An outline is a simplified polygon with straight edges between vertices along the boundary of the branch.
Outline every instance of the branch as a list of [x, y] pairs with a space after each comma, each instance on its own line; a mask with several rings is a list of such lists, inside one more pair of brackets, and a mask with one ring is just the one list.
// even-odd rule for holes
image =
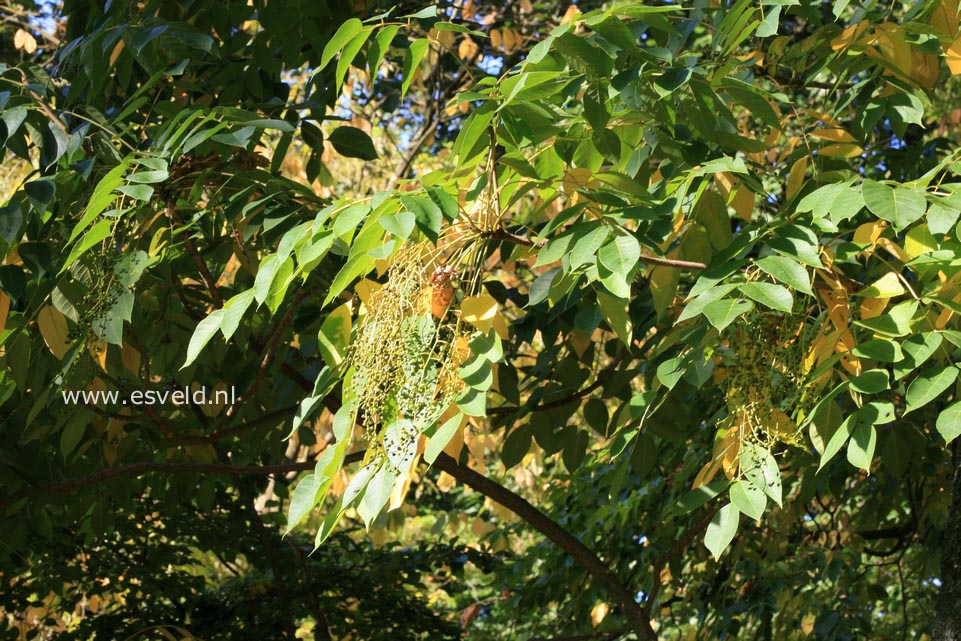
[[435, 461], [435, 466], [461, 482], [512, 511], [565, 552], [592, 577], [600, 583], [620, 606], [632, 628], [643, 641], [656, 641], [657, 637], [645, 613], [636, 602], [634, 594], [623, 585], [617, 577], [595, 553], [557, 523], [520, 496], [500, 484], [457, 462], [447, 454], [441, 453]]
[[622, 628], [617, 630], [607, 631], [600, 631], [572, 636], [548, 638], [538, 637], [532, 637], [527, 641], [591, 641], [597, 639], [605, 639], [625, 635], [633, 631], [631, 628]]
[[[181, 233], [186, 250], [193, 260], [207, 288], [214, 306], [218, 309], [223, 308], [224, 302], [216, 286], [216, 282], [199, 252], [191, 239], [187, 229], [183, 229]], [[172, 197], [167, 200], [166, 207], [166, 212], [172, 224], [182, 227], [186, 224], [176, 210], [175, 199]]]
[[[529, 413], [562, 407], [576, 400], [582, 399], [604, 384], [613, 374], [619, 364], [630, 354], [625, 351], [612, 362], [599, 372], [595, 380], [591, 384], [564, 397], [540, 404], [530, 409]], [[524, 409], [523, 407], [513, 406], [501, 406], [488, 409], [488, 415], [501, 415]]]
[[[25, 488], [0, 499], [0, 509], [5, 509], [24, 499], [47, 494], [60, 494], [72, 492], [114, 478], [124, 476], [140, 476], [147, 473], [202, 473], [225, 474], [236, 476], [271, 476], [311, 470], [317, 465], [315, 460], [259, 466], [244, 466], [219, 463], [197, 463], [191, 462], [161, 463], [149, 461], [133, 463], [105, 469], [89, 475], [65, 480], [59, 483]], [[363, 459], [365, 451], [347, 454], [344, 465], [357, 462]]]

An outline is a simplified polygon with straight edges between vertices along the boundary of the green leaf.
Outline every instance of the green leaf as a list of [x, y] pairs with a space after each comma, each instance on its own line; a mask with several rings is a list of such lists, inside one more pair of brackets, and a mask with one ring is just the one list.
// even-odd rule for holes
[[239, 326], [240, 321], [254, 299], [254, 294], [253, 290], [247, 290], [234, 296], [227, 301], [223, 307], [224, 313], [220, 328], [225, 340], [229, 340]]
[[789, 290], [780, 285], [770, 283], [758, 282], [744, 283], [739, 288], [742, 294], [770, 308], [789, 313], [793, 310], [793, 297]]
[[782, 501], [782, 482], [776, 460], [768, 449], [760, 445], [752, 443], [746, 443], [742, 446], [739, 456], [739, 464], [746, 480], [780, 506]]
[[857, 412], [847, 417], [838, 427], [827, 444], [821, 456], [819, 465], [818, 472], [838, 453], [850, 437], [858, 422], [859, 418]]
[[122, 185], [116, 188], [116, 190], [136, 200], [145, 201], [149, 201], [153, 195], [154, 189], [148, 185], [142, 184], [133, 184], [131, 185]]
[[342, 50], [337, 66], [335, 76], [335, 87], [341, 87], [348, 71], [355, 58], [371, 34], [372, 27], [365, 27], [351, 39]]
[[739, 316], [754, 308], [753, 302], [731, 298], [723, 298], [705, 306], [703, 313], [708, 320], [718, 331], [722, 331]]
[[947, 443], [951, 443], [955, 438], [961, 435], [961, 401], [957, 401], [943, 410], [937, 418], [936, 427], [939, 432]]
[[707, 528], [704, 541], [705, 545], [711, 553], [717, 561], [732, 541], [737, 530], [740, 512], [734, 504], [727, 504], [715, 514]]
[[603, 316], [605, 320], [610, 327], [626, 346], [630, 346], [632, 338], [633, 328], [632, 322], [628, 311], [628, 301], [614, 297], [596, 290], [597, 299]]
[[752, 519], [757, 520], [762, 517], [767, 501], [766, 495], [752, 484], [741, 481], [735, 481], [730, 488], [730, 497], [732, 502], [739, 511]]
[[115, 197], [113, 191], [123, 183], [123, 174], [129, 166], [129, 159], [125, 159], [122, 163], [110, 170], [98, 183], [93, 192], [83, 215], [78, 223], [74, 227], [67, 243], [73, 242], [89, 225], [99, 215], [112, 203]]
[[572, 271], [585, 264], [594, 263], [599, 249], [610, 233], [608, 226], [597, 223], [589, 223], [582, 225], [578, 225], [572, 230], [574, 235], [572, 249], [568, 255], [569, 261], [569, 269]]
[[934, 400], [952, 385], [958, 377], [958, 369], [954, 364], [949, 365], [936, 365], [919, 374], [910, 384], [905, 395], [906, 406], [905, 414], [915, 410]]
[[422, 38], [414, 41], [410, 45], [405, 56], [401, 92], [402, 97], [407, 93], [413, 77], [416, 71], [424, 57], [429, 44], [427, 38]]
[[805, 268], [798, 262], [785, 256], [771, 255], [756, 261], [757, 267], [779, 281], [797, 290], [813, 296], [809, 275]]
[[402, 211], [397, 213], [381, 217], [378, 221], [381, 226], [387, 231], [401, 239], [407, 239], [413, 231], [416, 221], [414, 213], [407, 211]]
[[263, 259], [258, 269], [253, 288], [254, 297], [259, 305], [263, 304], [266, 300], [270, 292], [270, 289], [276, 275], [284, 262], [285, 258], [277, 254], [270, 254]]
[[432, 464], [455, 435], [458, 428], [462, 423], [464, 415], [460, 413], [455, 413], [454, 415], [437, 428], [435, 432], [429, 436], [429, 440], [424, 451], [424, 459], [428, 464]]
[[414, 214], [416, 225], [431, 241], [436, 242], [443, 224], [443, 214], [440, 208], [430, 199], [424, 196], [414, 196], [404, 195], [400, 197], [401, 203]]
[[895, 188], [873, 180], [865, 179], [862, 184], [862, 194], [867, 208], [878, 217], [891, 223], [899, 231], [921, 218], [925, 214], [927, 203], [924, 195], [908, 187], [903, 186]]
[[621, 276], [628, 281], [637, 264], [641, 254], [640, 244], [633, 235], [625, 234], [616, 237], [601, 247], [598, 256], [600, 263], [612, 272]]
[[327, 138], [337, 152], [342, 156], [361, 159], [367, 161], [376, 160], [378, 156], [371, 139], [363, 130], [350, 126], [341, 126], [334, 130]]
[[879, 369], [864, 371], [862, 374], [851, 379], [850, 386], [853, 389], [862, 393], [875, 394], [888, 389], [889, 383], [888, 371]]
[[865, 358], [875, 360], [894, 363], [901, 361], [904, 357], [901, 347], [898, 343], [887, 339], [876, 338], [857, 345], [852, 351], [853, 354], [861, 358]]
[[101, 221], [89, 229], [72, 249], [63, 264], [58, 276], [62, 274], [81, 256], [89, 249], [109, 236], [112, 232], [114, 220], [106, 219]]
[[325, 68], [335, 55], [339, 52], [363, 29], [363, 25], [359, 19], [355, 18], [350, 18], [341, 25], [325, 46], [323, 50], [319, 67], [321, 69]]
[[849, 462], [856, 467], [869, 471], [876, 447], [877, 435], [876, 428], [872, 425], [865, 423], [859, 423], [852, 432], [850, 441], [848, 442], [847, 457]]
[[184, 369], [192, 363], [212, 337], [221, 329], [221, 325], [225, 312], [222, 308], [215, 311], [199, 322], [188, 344], [186, 357], [184, 363], [180, 369]]

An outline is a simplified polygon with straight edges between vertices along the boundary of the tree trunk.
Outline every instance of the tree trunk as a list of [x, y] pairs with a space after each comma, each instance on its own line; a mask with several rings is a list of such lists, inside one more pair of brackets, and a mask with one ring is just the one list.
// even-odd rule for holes
[[953, 449], [953, 458], [954, 468], [952, 488], [952, 502], [949, 519], [944, 532], [944, 540], [942, 545], [941, 580], [942, 584], [937, 604], [937, 614], [933, 629], [932, 641], [961, 641], [961, 448], [956, 440]]

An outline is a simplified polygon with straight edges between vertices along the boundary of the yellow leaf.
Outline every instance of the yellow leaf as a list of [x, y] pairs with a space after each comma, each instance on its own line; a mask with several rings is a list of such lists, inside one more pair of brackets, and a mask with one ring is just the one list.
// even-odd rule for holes
[[958, 12], [959, 6], [958, 0], [942, 0], [931, 16], [929, 22], [930, 26], [947, 36], [952, 38], [956, 36], [958, 32], [959, 26]]
[[792, 199], [798, 192], [804, 183], [805, 175], [808, 164], [808, 157], [804, 156], [794, 163], [790, 171], [787, 183], [787, 189], [786, 194], [788, 200]]
[[738, 459], [740, 451], [740, 443], [742, 430], [746, 431], [750, 430], [745, 417], [739, 416], [740, 424], [732, 427], [727, 430], [721, 439], [716, 440], [715, 451], [715, 456], [720, 460], [723, 471], [725, 475], [728, 479], [733, 479], [736, 474], [738, 467]]
[[894, 272], [889, 272], [859, 293], [874, 298], [893, 298], [904, 294], [905, 290], [898, 275]]
[[818, 150], [818, 154], [821, 156], [836, 158], [851, 158], [859, 156], [864, 152], [863, 148], [856, 144], [850, 143], [836, 144], [829, 145]]
[[886, 308], [890, 299], [886, 298], [874, 298], [868, 297], [862, 301], [860, 309], [861, 319], [865, 320], [876, 317], [881, 315]]
[[571, 4], [565, 13], [560, 22], [561, 25], [566, 24], [574, 20], [577, 15], [581, 13], [579, 8], [575, 4]]
[[491, 46], [496, 49], [502, 48], [503, 41], [502, 36], [500, 30], [496, 29], [492, 29], [489, 34], [491, 42]]
[[4, 292], [0, 290], [0, 332], [3, 332], [8, 317], [11, 301], [8, 295]]
[[35, 38], [28, 32], [21, 28], [17, 30], [14, 36], [14, 45], [18, 50], [22, 50], [28, 54], [32, 54], [37, 48], [37, 43]]
[[117, 59], [124, 48], [125, 44], [123, 39], [119, 39], [112, 51], [109, 60], [109, 66], [113, 67]]
[[858, 43], [859, 39], [869, 30], [869, 21], [863, 20], [859, 23], [848, 27], [842, 31], [839, 35], [832, 39], [831, 44], [833, 50], [837, 51], [849, 48], [852, 45]]
[[730, 204], [740, 218], [747, 222], [751, 222], [754, 207], [755, 195], [747, 186], [742, 184], [737, 190]]
[[804, 615], [801, 622], [801, 629], [804, 636], [806, 637], [811, 635], [813, 631], [816, 620], [815, 614], [809, 612]]
[[853, 236], [853, 242], [859, 244], [869, 244], [872, 251], [882, 233], [884, 232], [888, 225], [886, 221], [876, 221], [869, 223], [864, 223], [857, 228]]
[[911, 258], [905, 251], [905, 250], [898, 245], [893, 240], [883, 237], [878, 238], [876, 243], [877, 247], [885, 249], [894, 257], [904, 263], [910, 262]]
[[849, 133], [843, 129], [839, 128], [824, 128], [812, 132], [811, 136], [835, 142], [842, 143], [849, 143], [856, 142], [856, 139]]
[[50, 350], [58, 359], [62, 359], [69, 349], [67, 322], [63, 314], [53, 306], [48, 305], [39, 311], [37, 318], [38, 326], [45, 343]]
[[721, 465], [721, 459], [713, 459], [713, 460], [704, 465], [698, 473], [695, 478], [692, 485], [692, 491], [710, 482], [716, 474]]
[[902, 26], [889, 22], [885, 22], [877, 26], [877, 49], [867, 49], [867, 55], [875, 57], [879, 57], [907, 78], [912, 78], [912, 47], [907, 43]]
[[473, 325], [481, 331], [486, 332], [493, 328], [499, 337], [505, 340], [509, 337], [507, 324], [500, 311], [497, 301], [487, 293], [482, 295], [468, 297], [464, 299], [461, 305], [461, 314], [463, 320]]
[[[672, 267], [657, 266], [652, 269], [649, 276], [649, 286], [656, 312], [659, 318], [663, 316], [667, 310], [673, 306], [676, 297], [679, 280], [679, 269]], [[677, 252], [673, 252], [670, 257], [675, 258]]]
[[121, 350], [121, 361], [124, 367], [134, 375], [138, 377], [140, 373], [141, 357], [140, 352], [125, 342], [123, 342]]
[[919, 85], [929, 90], [933, 88], [937, 82], [940, 71], [939, 61], [938, 57], [933, 55], [922, 52], [916, 49], [912, 49], [912, 55], [913, 69], [912, 78], [918, 81]]
[[382, 288], [382, 284], [376, 282], [366, 278], [357, 283], [354, 289], [362, 303], [366, 305], [372, 294], [378, 291]]
[[938, 248], [938, 244], [928, 228], [927, 224], [921, 224], [909, 230], [905, 237], [904, 246], [905, 253], [912, 259], [924, 254], [930, 253], [934, 251]]
[[591, 611], [591, 619], [593, 627], [598, 627], [606, 617], [610, 609], [607, 603], [597, 603]]
[[469, 36], [465, 35], [458, 47], [458, 55], [461, 60], [466, 61], [472, 60], [479, 51], [479, 48]]
[[950, 44], [946, 51], [946, 60], [952, 75], [961, 75], [961, 35]]

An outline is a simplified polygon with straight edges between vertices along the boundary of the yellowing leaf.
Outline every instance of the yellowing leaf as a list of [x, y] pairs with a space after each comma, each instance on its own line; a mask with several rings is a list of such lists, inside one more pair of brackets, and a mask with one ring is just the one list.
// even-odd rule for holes
[[580, 9], [575, 4], [571, 4], [565, 13], [560, 22], [561, 25], [566, 24], [570, 22], [575, 19], [577, 15], [581, 13]]
[[905, 237], [904, 246], [905, 253], [912, 259], [924, 254], [932, 252], [938, 248], [938, 244], [928, 228], [927, 224], [921, 224], [909, 230]]
[[603, 622], [609, 611], [609, 606], [605, 603], [599, 603], [592, 608], [591, 613], [591, 619], [593, 627], [598, 627]]
[[832, 39], [831, 44], [833, 50], [836, 51], [846, 49], [855, 44], [866, 34], [869, 28], [869, 21], [863, 20], [859, 23], [848, 27], [842, 31], [839, 35]]
[[786, 194], [788, 200], [792, 199], [797, 193], [803, 185], [806, 171], [808, 164], [808, 156], [804, 156], [795, 162], [791, 169], [788, 177]]
[[954, 40], [945, 52], [946, 56], [946, 61], [953, 76], [961, 75], [961, 36], [960, 36]]
[[875, 298], [892, 298], [904, 294], [905, 290], [898, 275], [894, 272], [889, 272], [880, 278], [871, 285], [860, 292], [861, 294]]
[[912, 49], [912, 59], [913, 67], [912, 78], [918, 81], [919, 84], [926, 89], [932, 89], [938, 80], [940, 69], [938, 57], [931, 54], [925, 53], [916, 49]]
[[888, 226], [888, 222], [879, 220], [869, 223], [865, 223], [859, 226], [855, 231], [853, 238], [854, 243], [871, 245], [867, 250], [872, 250], [876, 246], [881, 235]]
[[16, 31], [14, 35], [14, 45], [18, 50], [22, 50], [28, 54], [32, 54], [37, 48], [37, 43], [35, 38], [28, 32], [21, 28]]
[[0, 333], [4, 330], [10, 307], [11, 301], [8, 295], [4, 292], [0, 290]]
[[879, 57], [891, 67], [907, 78], [912, 77], [912, 49], [906, 40], [902, 26], [890, 22], [879, 24], [876, 30], [877, 36], [876, 49], [867, 49], [868, 56]]
[[363, 304], [367, 304], [372, 294], [378, 291], [382, 288], [382, 284], [376, 282], [366, 278], [358, 282], [354, 289], [357, 295]]
[[124, 342], [121, 349], [121, 361], [124, 367], [135, 376], [139, 376], [140, 372], [141, 358], [140, 352], [125, 342]]
[[942, 0], [931, 16], [929, 22], [930, 26], [949, 37], [953, 37], [957, 35], [959, 27], [958, 11], [959, 7], [958, 0]]
[[890, 299], [886, 298], [876, 298], [868, 297], [862, 301], [860, 309], [861, 319], [864, 320], [880, 316], [886, 308]]
[[818, 154], [825, 157], [842, 158], [851, 158], [859, 156], [864, 152], [863, 148], [856, 144], [850, 143], [844, 143], [842, 144], [835, 144], [829, 145], [818, 150]]
[[826, 128], [813, 131], [811, 136], [839, 143], [851, 143], [856, 142], [856, 139], [849, 133], [843, 129], [839, 128]]
[[497, 301], [487, 293], [482, 295], [468, 297], [464, 299], [461, 305], [461, 311], [462, 319], [485, 333], [493, 327], [499, 337], [506, 340], [508, 336], [508, 329], [506, 321], [501, 314]]
[[62, 359], [69, 349], [68, 332], [66, 319], [62, 313], [50, 304], [39, 311], [37, 318], [38, 326], [45, 343], [50, 350], [58, 359]]

